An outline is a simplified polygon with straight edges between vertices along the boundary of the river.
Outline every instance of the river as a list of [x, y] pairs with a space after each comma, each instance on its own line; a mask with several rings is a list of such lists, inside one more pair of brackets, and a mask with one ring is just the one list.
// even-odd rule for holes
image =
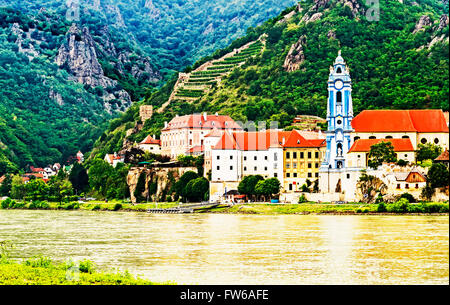
[[117, 268], [156, 282], [171, 281], [181, 284], [444, 284], [449, 285], [449, 216], [379, 216], [279, 215], [275, 216], [200, 214], [169, 215], [123, 212], [0, 210], [0, 240], [10, 240], [14, 243], [13, 258], [20, 259], [40, 255], [49, 257], [58, 261], [90, 259], [102, 270]]

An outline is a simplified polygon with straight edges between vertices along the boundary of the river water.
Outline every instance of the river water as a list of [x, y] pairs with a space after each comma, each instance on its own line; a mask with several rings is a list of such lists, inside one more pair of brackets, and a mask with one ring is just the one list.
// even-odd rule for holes
[[449, 284], [449, 216], [376, 216], [282, 215], [276, 216], [201, 214], [168, 215], [122, 212], [48, 211], [0, 210], [0, 240], [11, 240], [15, 245], [12, 255], [16, 259], [42, 255], [60, 261], [90, 259], [102, 270], [117, 268], [156, 282], [171, 281], [181, 284], [443, 284]]

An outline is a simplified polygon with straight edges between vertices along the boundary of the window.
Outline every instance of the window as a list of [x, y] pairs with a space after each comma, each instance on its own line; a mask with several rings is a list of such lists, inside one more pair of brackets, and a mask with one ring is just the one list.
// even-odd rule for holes
[[315, 168], [319, 168], [319, 163], [315, 163]]
[[254, 156], [254, 160], [256, 161], [257, 160], [257, 156]]
[[254, 170], [255, 171], [257, 171], [257, 167], [255, 165]]
[[290, 163], [286, 163], [286, 168], [289, 169], [290, 167]]
[[370, 136], [369, 139], [376, 139], [376, 136]]
[[296, 169], [297, 167], [297, 163], [295, 161], [293, 164], [293, 168]]
[[233, 160], [233, 156], [231, 154], [230, 156], [230, 160]]
[[300, 158], [303, 159], [304, 157], [304, 152], [301, 152], [300, 154]]
[[233, 170], [233, 166], [230, 166], [230, 170]]
[[244, 167], [244, 171], [247, 171], [247, 167]]
[[297, 152], [293, 152], [293, 158], [296, 159], [297, 159]]
[[404, 139], [409, 139], [410, 137], [406, 135], [401, 137]]
[[409, 189], [409, 184], [406, 184], [405, 187], [407, 189]]
[[393, 137], [391, 136], [386, 136], [386, 139], [393, 139]]
[[308, 167], [309, 169], [312, 168], [312, 163], [308, 163]]
[[361, 138], [357, 136], [355, 137], [354, 138], [354, 142], [355, 142]]
[[310, 152], [308, 152], [308, 159], [311, 159], [312, 157], [312, 153]]
[[419, 184], [415, 184], [415, 188], [418, 189], [419, 188]]
[[264, 167], [264, 170], [267, 171], [269, 169], [266, 167]]
[[439, 139], [437, 138], [435, 138], [434, 141], [435, 144], [439, 144]]
[[400, 189], [400, 184], [397, 184], [397, 189]]
[[289, 184], [289, 190], [292, 191], [293, 189], [292, 184]]
[[315, 154], [315, 158], [317, 158], [318, 160], [319, 156], [319, 152], [316, 152]]
[[296, 178], [297, 178], [297, 173], [293, 173], [293, 177]]
[[286, 152], [286, 159], [289, 159], [290, 157], [290, 153], [288, 152]]
[[342, 91], [341, 93], [340, 91], [336, 93], [336, 96], [337, 104], [342, 104]]
[[266, 159], [264, 160], [268, 160], [268, 156], [263, 157]]
[[286, 177], [289, 178], [290, 177], [290, 173], [286, 173]]
[[217, 160], [220, 160], [220, 156], [217, 156]]
[[347, 179], [350, 179], [350, 174], [347, 174]]
[[274, 153], [274, 161], [277, 161], [278, 160], [277, 155], [277, 153]]
[[422, 138], [421, 141], [422, 144], [426, 144], [427, 143], [427, 139], [426, 138]]
[[403, 156], [406, 158], [409, 156], [406, 154]]
[[318, 178], [319, 177], [319, 173], [315, 173], [315, 177]]
[[342, 124], [342, 120], [337, 120], [337, 124], [340, 125]]
[[217, 170], [220, 170], [220, 166], [217, 166]]
[[308, 173], [308, 178], [311, 178], [312, 177], [312, 173]]
[[338, 67], [337, 72], [335, 72], [339, 74], [342, 73], [342, 71], [341, 67]]
[[244, 155], [244, 161], [248, 160], [247, 159], [246, 155], [245, 157]]
[[276, 173], [274, 173], [274, 177], [277, 178], [278, 176], [278, 174]]

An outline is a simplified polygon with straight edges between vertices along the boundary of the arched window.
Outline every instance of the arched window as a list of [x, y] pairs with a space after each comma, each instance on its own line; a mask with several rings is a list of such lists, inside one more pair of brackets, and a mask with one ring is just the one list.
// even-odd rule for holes
[[370, 136], [369, 139], [376, 139], [376, 136]]
[[393, 139], [393, 137], [391, 136], [386, 136], [386, 139]]
[[359, 136], [355, 136], [357, 137], [354, 137], [354, 142], [355, 142], [361, 138]]
[[338, 143], [337, 148], [337, 154], [338, 156], [342, 156], [343, 152], [343, 147], [342, 143]]
[[339, 74], [343, 72], [342, 71], [341, 67], [338, 67], [337, 71], [335, 72]]
[[410, 137], [406, 135], [401, 137], [404, 139], [409, 139]]
[[340, 91], [339, 90], [336, 94], [337, 105], [338, 104], [342, 104], [342, 92]]
[[426, 138], [422, 138], [421, 141], [422, 144], [426, 144], [427, 143], [427, 139]]
[[439, 144], [439, 139], [437, 138], [435, 138], [434, 141], [435, 144]]

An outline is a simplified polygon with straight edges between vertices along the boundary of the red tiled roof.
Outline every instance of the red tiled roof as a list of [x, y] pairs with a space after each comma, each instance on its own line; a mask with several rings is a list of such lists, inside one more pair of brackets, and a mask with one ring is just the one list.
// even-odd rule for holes
[[[449, 159], [449, 152], [446, 148], [445, 150], [440, 156], [435, 159], [435, 161], [447, 161], [448, 163]], [[0, 181], [1, 183], [1, 179]]]
[[195, 146], [191, 148], [187, 151], [189, 153], [204, 152], [204, 146], [202, 145], [199, 145]]
[[30, 168], [33, 173], [36, 173], [44, 171], [44, 169], [42, 168], [36, 168], [32, 166]]
[[218, 115], [207, 115], [205, 121], [204, 115], [200, 114], [194, 114], [192, 115], [187, 115], [173, 118], [168, 125], [163, 131], [174, 129], [185, 128], [200, 128], [211, 129], [215, 128], [220, 129], [242, 129], [235, 121], [228, 116]]
[[273, 131], [253, 132], [233, 133], [232, 135], [225, 133], [213, 149], [222, 150], [230, 150], [237, 149], [246, 151], [253, 150], [267, 150], [271, 147], [286, 147], [293, 148], [300, 147], [298, 148], [307, 147], [322, 147], [326, 146], [325, 140], [321, 139], [306, 139], [295, 130], [293, 131]]
[[421, 133], [442, 132], [449, 132], [443, 111], [441, 110], [364, 110], [352, 120], [352, 126], [355, 130], [355, 132], [417, 132]]
[[43, 174], [39, 173], [26, 173], [24, 176], [26, 177], [33, 176], [37, 178], [39, 178], [43, 179]]
[[391, 142], [394, 147], [394, 151], [397, 152], [407, 152], [414, 151], [414, 149], [410, 139], [358, 139], [352, 146], [349, 151], [349, 153], [354, 152], [370, 152], [370, 149], [372, 145], [378, 144], [382, 142]]
[[139, 143], [142, 144], [153, 144], [160, 145], [161, 141], [159, 140], [155, 140], [152, 136], [148, 135], [142, 142]]
[[221, 137], [223, 134], [223, 132], [222, 132], [216, 128], [214, 128], [210, 133], [205, 136], [205, 138], [208, 137]]

